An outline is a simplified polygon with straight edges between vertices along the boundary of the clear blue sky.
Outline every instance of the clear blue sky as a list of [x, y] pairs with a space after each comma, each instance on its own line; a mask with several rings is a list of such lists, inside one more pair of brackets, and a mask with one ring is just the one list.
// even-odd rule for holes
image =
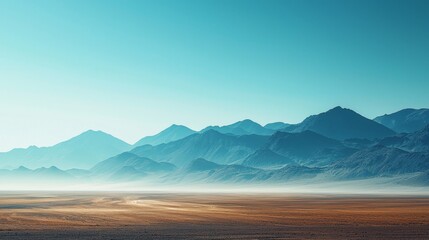
[[408, 107], [429, 107], [429, 1], [360, 0], [232, 1], [176, 1], [105, 1], [52, 0], [40, 1], [0, 0], [0, 150], [31, 145], [46, 146], [68, 138], [88, 129], [101, 129], [132, 143], [144, 135], [153, 134], [173, 123], [186, 125], [197, 130], [207, 125], [226, 124], [249, 117], [262, 124], [273, 121], [298, 122], [310, 114], [321, 112], [338, 105], [351, 108], [368, 117], [373, 117]]

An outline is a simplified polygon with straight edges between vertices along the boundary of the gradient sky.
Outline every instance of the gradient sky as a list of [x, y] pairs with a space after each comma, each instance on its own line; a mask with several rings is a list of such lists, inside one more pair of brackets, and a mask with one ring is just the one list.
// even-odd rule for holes
[[40, 1], [0, 0], [0, 151], [32, 145], [48, 146], [71, 137], [88, 129], [103, 130], [131, 143], [146, 135], [154, 134], [173, 123], [182, 124], [198, 130], [207, 125], [224, 125], [249, 117], [263, 124], [274, 121], [298, 122], [310, 114], [318, 113], [339, 105], [353, 109], [370, 118], [407, 107], [429, 107], [429, 1], [324, 0], [266, 1], [199, 1], [105, 1], [54, 0]]

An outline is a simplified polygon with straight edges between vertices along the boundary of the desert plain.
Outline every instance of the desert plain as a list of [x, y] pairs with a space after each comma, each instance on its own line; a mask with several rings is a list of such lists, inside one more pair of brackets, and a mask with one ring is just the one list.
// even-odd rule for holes
[[429, 239], [429, 197], [421, 196], [367, 195], [300, 194], [272, 193], [194, 193], [114, 192], [0, 192], [0, 239]]

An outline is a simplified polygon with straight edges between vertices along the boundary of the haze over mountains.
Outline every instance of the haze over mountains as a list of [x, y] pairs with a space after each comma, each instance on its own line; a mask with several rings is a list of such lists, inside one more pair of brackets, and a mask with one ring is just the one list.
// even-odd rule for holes
[[133, 145], [136, 147], [148, 144], [151, 145], [156, 145], [164, 143], [166, 143], [178, 140], [186, 137], [196, 132], [196, 131], [193, 130], [187, 127], [181, 125], [177, 125], [173, 124], [173, 125], [164, 130], [157, 134], [152, 136], [148, 136], [141, 139]]
[[[403, 114], [392, 114], [377, 118], [380, 123], [366, 118], [349, 109], [337, 107], [326, 112], [308, 117], [301, 123], [294, 125], [278, 122], [263, 126], [248, 119], [227, 126], [211, 126], [197, 132], [184, 126], [173, 125], [156, 135], [143, 138], [132, 146], [108, 134], [98, 131], [88, 131], [76, 137], [51, 147], [39, 148], [15, 149], [6, 153], [0, 153], [0, 168], [13, 170], [0, 170], [2, 180], [17, 179], [22, 182], [35, 178], [42, 179], [58, 179], [62, 181], [79, 182], [150, 182], [154, 184], [187, 184], [191, 183], [254, 184], [290, 184], [298, 182], [330, 182], [369, 179], [390, 179], [391, 183], [426, 186], [429, 182], [429, 126], [424, 124], [426, 120], [423, 110], [404, 111], [413, 117], [403, 119]], [[388, 127], [395, 118], [395, 129], [424, 126], [418, 130], [408, 133], [398, 133]]]
[[115, 180], [119, 179], [124, 180], [128, 179], [129, 180], [134, 179], [145, 176], [152, 173], [169, 172], [175, 170], [176, 166], [172, 164], [164, 162], [158, 162], [151, 159], [145, 157], [141, 157], [129, 152], [125, 152], [110, 158], [97, 164], [92, 168], [90, 170], [91, 174], [97, 175], [100, 177], [104, 176], [111, 180]]
[[60, 168], [89, 168], [93, 166], [97, 163], [111, 156], [131, 149], [131, 146], [127, 143], [121, 140], [101, 131], [95, 131], [89, 130], [73, 138], [50, 147], [41, 147], [41, 148], [34, 146], [24, 149], [14, 149], [5, 153], [0, 153], [0, 168], [15, 168], [22, 165], [30, 168], [34, 168], [56, 166]]

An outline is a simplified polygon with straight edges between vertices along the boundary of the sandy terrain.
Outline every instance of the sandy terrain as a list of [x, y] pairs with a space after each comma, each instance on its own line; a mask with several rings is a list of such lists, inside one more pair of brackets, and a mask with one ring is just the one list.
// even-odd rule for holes
[[429, 198], [422, 197], [354, 196], [272, 194], [192, 194], [138, 193], [8, 193], [2, 192], [0, 196], [0, 239], [175, 239], [387, 239], [429, 239]]

